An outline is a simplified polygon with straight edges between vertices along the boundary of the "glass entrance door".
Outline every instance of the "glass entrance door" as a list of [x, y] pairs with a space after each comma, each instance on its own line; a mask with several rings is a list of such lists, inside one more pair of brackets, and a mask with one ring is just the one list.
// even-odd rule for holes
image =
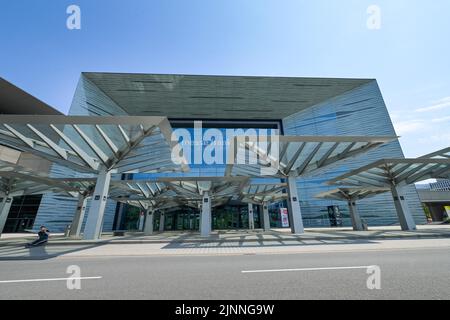
[[199, 230], [199, 214], [190, 212], [175, 212], [166, 214], [165, 229], [168, 230], [178, 231], [191, 230]]

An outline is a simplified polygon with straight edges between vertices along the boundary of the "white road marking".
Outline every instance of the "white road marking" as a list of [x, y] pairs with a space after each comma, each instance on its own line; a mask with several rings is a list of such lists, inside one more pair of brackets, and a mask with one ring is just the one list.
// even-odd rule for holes
[[310, 271], [314, 271], [335, 270], [341, 270], [362, 269], [367, 269], [373, 267], [371, 266], [351, 266], [349, 267], [334, 267], [314, 268], [307, 268], [287, 269], [283, 269], [253, 270], [244, 270], [240, 272], [245, 273], [260, 273], [279, 272], [293, 272]]
[[78, 277], [60, 278], [40, 279], [34, 279], [14, 280], [8, 280], [0, 281], [0, 284], [15, 283], [37, 282], [43, 282], [58, 281], [77, 280], [91, 280], [100, 279], [103, 277], [99, 276], [95, 276], [97, 277]]

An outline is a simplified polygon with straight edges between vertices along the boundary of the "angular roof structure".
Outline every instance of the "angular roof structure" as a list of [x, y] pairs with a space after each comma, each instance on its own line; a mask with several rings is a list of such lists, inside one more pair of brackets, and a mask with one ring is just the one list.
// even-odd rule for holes
[[243, 137], [235, 137], [234, 146], [234, 154], [230, 153], [231, 159], [228, 159], [226, 173], [227, 176], [244, 176], [257, 177], [263, 175], [283, 178], [290, 175], [299, 176], [349, 158], [363, 154], [390, 141], [397, 137], [383, 136], [378, 137], [364, 136], [267, 136], [268, 141], [263, 141], [268, 148], [261, 148], [261, 142], [258, 144], [258, 137]]
[[448, 147], [432, 153], [425, 155], [419, 158], [437, 158], [450, 159], [450, 147]]
[[0, 145], [0, 176], [2, 172], [16, 172], [30, 175], [35, 176], [48, 177], [50, 170], [51, 166], [51, 162], [36, 156], [30, 153], [24, 152], [14, 149]]
[[171, 178], [157, 178], [150, 180], [138, 180], [128, 181], [124, 180], [119, 183], [131, 183], [138, 186], [139, 189], [144, 189], [150, 185], [154, 192], [141, 192], [140, 194], [120, 196], [114, 199], [123, 202], [145, 203], [150, 207], [159, 208], [169, 202], [174, 203], [179, 206], [185, 205], [197, 208], [201, 203], [204, 192], [210, 192], [212, 201], [212, 206], [218, 206], [225, 203], [231, 198], [240, 192], [241, 189], [248, 183], [248, 179], [244, 177], [175, 177]]
[[390, 188], [362, 187], [340, 187], [335, 189], [324, 192], [316, 195], [315, 197], [318, 198], [334, 200], [343, 201], [356, 201], [375, 196], [379, 194], [385, 193], [390, 191]]
[[382, 159], [337, 177], [329, 181], [328, 184], [333, 185], [381, 187], [391, 187], [392, 185], [411, 184], [419, 182], [424, 180], [436, 178], [450, 174], [450, 159], [425, 159], [419, 158], [417, 159]]
[[201, 204], [203, 193], [207, 191], [210, 195], [213, 207], [219, 206], [231, 200], [238, 200], [245, 202], [259, 204], [269, 201], [277, 201], [286, 199], [287, 195], [284, 191], [287, 185], [286, 183], [253, 182], [245, 177], [194, 177], [180, 178], [175, 177], [171, 178], [156, 178], [152, 180], [112, 181], [112, 189], [116, 189], [120, 185], [128, 185], [130, 191], [119, 196], [110, 196], [115, 200], [143, 207], [152, 207], [156, 209], [163, 207], [170, 203], [174, 206], [180, 206], [184, 205], [196, 208]]
[[102, 170], [113, 170], [118, 173], [139, 172], [158, 172], [187, 171], [188, 167], [185, 159], [177, 159], [178, 163], [174, 163], [172, 156], [172, 148], [175, 144], [171, 139], [172, 130], [166, 117], [97, 117], [75, 116], [17, 116], [5, 115], [0, 118], [0, 144], [22, 151], [25, 151], [80, 172], [96, 173]]
[[240, 199], [244, 202], [246, 202], [261, 205], [267, 202], [272, 202], [284, 200], [288, 198], [288, 195], [285, 191], [287, 187], [287, 183], [281, 183], [283, 182], [275, 183], [269, 183], [260, 182], [256, 183], [251, 183], [245, 187], [241, 191]]
[[40, 194], [48, 192], [63, 193], [71, 196], [75, 196], [78, 194], [78, 190], [56, 180], [48, 178], [35, 176], [18, 172], [9, 171], [9, 172], [0, 172], [0, 196], [5, 195], [21, 196], [28, 195]]
[[0, 114], [13, 114], [42, 115], [62, 115], [62, 113], [55, 109], [21, 89], [11, 83], [0, 77]]
[[125, 114], [151, 116], [166, 116], [170, 119], [221, 119], [240, 120], [244, 119], [271, 120], [284, 118], [375, 80], [369, 79], [304, 78], [292, 77], [211, 76], [183, 75], [85, 72], [81, 77], [82, 85], [79, 94], [87, 94], [96, 91], [107, 97]]

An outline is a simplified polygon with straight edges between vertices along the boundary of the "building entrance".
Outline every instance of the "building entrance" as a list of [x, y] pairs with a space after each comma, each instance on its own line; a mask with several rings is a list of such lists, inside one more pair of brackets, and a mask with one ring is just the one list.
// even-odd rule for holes
[[[248, 204], [243, 205], [230, 205], [214, 208], [212, 211], [212, 230], [224, 230], [245, 229], [249, 229], [248, 212]], [[199, 231], [200, 214], [196, 212], [175, 211], [165, 213], [164, 228], [165, 231]], [[259, 209], [255, 205], [254, 212], [254, 222], [255, 228], [261, 228], [262, 226]]]
[[199, 230], [199, 221], [200, 217], [199, 213], [185, 212], [173, 212], [165, 214], [165, 223], [164, 230], [168, 231], [172, 230], [173, 231], [180, 231]]
[[[213, 229], [220, 230], [247, 229], [249, 228], [248, 204], [241, 205], [230, 205], [219, 207], [214, 209], [212, 215]], [[262, 224], [261, 225], [260, 211], [258, 206], [254, 206], [254, 224], [255, 228], [261, 228]]]

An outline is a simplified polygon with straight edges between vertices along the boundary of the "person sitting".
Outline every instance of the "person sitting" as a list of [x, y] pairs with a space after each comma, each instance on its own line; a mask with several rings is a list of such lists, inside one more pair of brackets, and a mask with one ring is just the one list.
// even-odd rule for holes
[[27, 247], [34, 247], [42, 245], [48, 242], [49, 235], [49, 231], [45, 226], [41, 226], [40, 229], [40, 231], [38, 233], [38, 239], [37, 239], [31, 243], [27, 244]]

